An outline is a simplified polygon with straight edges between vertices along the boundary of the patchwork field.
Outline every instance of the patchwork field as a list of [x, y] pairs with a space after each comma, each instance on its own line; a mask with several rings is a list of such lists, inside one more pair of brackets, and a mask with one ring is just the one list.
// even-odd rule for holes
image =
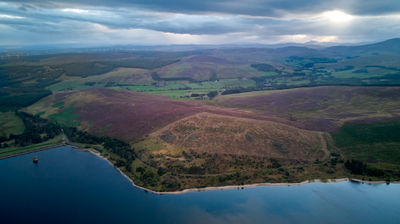
[[177, 77], [182, 78], [192, 79], [198, 81], [206, 81], [220, 79], [247, 78], [262, 76], [263, 73], [251, 67], [249, 63], [245, 64], [240, 64], [223, 59], [223, 58], [211, 56], [199, 56], [195, 55], [183, 59], [176, 63], [160, 68], [156, 70], [160, 77], [165, 78]]
[[110, 72], [103, 74], [95, 76], [91, 76], [83, 78], [67, 76], [61, 76], [59, 81], [62, 81], [48, 87], [52, 91], [58, 91], [73, 90], [90, 88], [101, 87], [113, 86], [117, 84], [120, 85], [150, 85], [152, 82], [151, 76], [149, 71], [144, 69], [130, 68], [119, 68]]

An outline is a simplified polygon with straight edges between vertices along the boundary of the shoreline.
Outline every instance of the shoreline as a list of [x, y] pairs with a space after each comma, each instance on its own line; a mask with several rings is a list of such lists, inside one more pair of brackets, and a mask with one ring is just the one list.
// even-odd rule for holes
[[8, 155], [3, 157], [0, 157], [0, 160], [9, 158], [18, 156], [22, 155], [36, 152], [45, 150], [58, 147], [67, 146], [69, 145], [62, 143], [58, 143], [60, 144], [56, 144], [41, 148], [29, 150], [30, 151], [19, 152], [15, 154]]
[[400, 181], [391, 182], [381, 181], [369, 181], [353, 178], [349, 178], [325, 179], [327, 180], [318, 179], [308, 180], [297, 183], [259, 183], [240, 185], [235, 185], [219, 186], [199, 188], [192, 188], [176, 191], [170, 191], [160, 192], [136, 185], [132, 179], [128, 176], [121, 170], [112, 163], [105, 157], [101, 155], [98, 151], [90, 148], [82, 148], [70, 145], [71, 146], [76, 149], [86, 151], [104, 160], [114, 167], [117, 171], [129, 181], [133, 186], [146, 192], [158, 195], [172, 195], [183, 194], [191, 192], [197, 192], [217, 190], [239, 189], [252, 188], [262, 186], [298, 186], [313, 183], [336, 183], [349, 181], [350, 182], [354, 182], [362, 184], [400, 184]]
[[160, 192], [149, 189], [135, 184], [133, 180], [120, 169], [116, 166], [99, 152], [91, 148], [83, 148], [79, 146], [72, 144], [67, 144], [63, 143], [61, 144], [56, 144], [52, 146], [41, 148], [15, 154], [0, 158], [0, 160], [8, 158], [31, 153], [45, 150], [58, 147], [67, 146], [77, 150], [84, 151], [88, 152], [107, 162], [129, 181], [133, 187], [140, 189], [146, 192], [158, 195], [172, 195], [183, 194], [191, 192], [197, 192], [217, 190], [241, 189], [258, 187], [263, 186], [298, 186], [306, 184], [315, 183], [336, 183], [348, 181], [363, 184], [400, 184], [400, 181], [389, 182], [383, 181], [368, 181], [354, 178], [350, 178], [324, 179], [325, 180], [319, 179], [308, 180], [296, 183], [259, 183], [240, 185], [235, 185], [219, 186], [199, 188], [193, 188], [185, 189], [177, 191], [170, 191]]

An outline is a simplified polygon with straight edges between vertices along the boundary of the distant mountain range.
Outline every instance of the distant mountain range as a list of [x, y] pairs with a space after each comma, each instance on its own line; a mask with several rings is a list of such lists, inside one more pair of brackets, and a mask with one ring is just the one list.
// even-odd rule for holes
[[339, 46], [329, 47], [323, 50], [327, 52], [338, 55], [347, 55], [369, 53], [373, 52], [374, 53], [384, 52], [389, 53], [399, 54], [400, 52], [400, 38], [393, 38], [395, 39], [390, 39], [385, 41], [372, 44], [363, 45], [355, 46]]
[[296, 43], [263, 44], [234, 44], [212, 45], [197, 45], [193, 44], [183, 45], [165, 45], [143, 46], [130, 45], [110, 46], [94, 46], [70, 45], [45, 45], [35, 46], [15, 47], [0, 46], [0, 54], [17, 55], [29, 55], [55, 53], [85, 52], [108, 51], [134, 50], [137, 51], [189, 51], [212, 49], [230, 49], [253, 48], [259, 48], [280, 49], [286, 51], [295, 49], [298, 51], [305, 50], [303, 51], [317, 50], [334, 55], [350, 55], [375, 52], [374, 53], [384, 52], [396, 54], [400, 52], [400, 38], [395, 38], [384, 41], [375, 43], [363, 43], [353, 44], [340, 43], [340, 44], [332, 42], [324, 43], [318, 42]]

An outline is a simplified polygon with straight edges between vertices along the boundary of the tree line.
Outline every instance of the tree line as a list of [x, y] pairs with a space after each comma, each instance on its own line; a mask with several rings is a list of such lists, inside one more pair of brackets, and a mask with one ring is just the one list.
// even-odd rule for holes
[[[16, 112], [16, 115], [21, 118], [24, 124], [25, 128], [23, 133], [18, 135], [12, 134], [8, 137], [0, 137], [0, 143], [9, 141], [14, 140], [15, 146], [23, 147], [31, 144], [35, 144], [43, 142], [53, 138], [61, 133], [60, 126], [54, 123], [40, 117], [23, 112]], [[2, 143], [0, 147], [6, 147], [10, 146], [6, 143]]]
[[381, 177], [385, 175], [384, 171], [383, 171], [379, 169], [367, 166], [367, 164], [361, 161], [355, 160], [347, 160], [344, 165], [352, 174], [360, 175], [364, 175], [371, 176]]
[[129, 172], [131, 169], [131, 164], [136, 157], [134, 151], [129, 144], [121, 140], [105, 136], [97, 137], [99, 136], [92, 135], [85, 131], [81, 131], [74, 127], [63, 127], [64, 132], [71, 141], [86, 144], [96, 144], [101, 145], [107, 150], [119, 156], [125, 160], [118, 160], [116, 166], [124, 166]]
[[103, 146], [107, 150], [121, 157], [123, 160], [118, 162], [118, 166], [125, 166], [129, 171], [132, 162], [135, 158], [134, 151], [129, 144], [121, 140], [105, 136], [100, 137], [92, 135], [85, 131], [81, 131], [74, 127], [65, 127], [37, 115], [33, 115], [23, 112], [16, 112], [16, 115], [22, 119], [25, 129], [23, 133], [18, 135], [12, 134], [8, 137], [0, 136], [0, 147], [7, 147], [12, 146], [5, 142], [8, 142], [14, 139], [14, 146], [19, 147], [40, 143], [51, 139], [61, 134], [61, 130], [63, 130], [70, 140], [74, 142], [88, 144], [98, 144]]

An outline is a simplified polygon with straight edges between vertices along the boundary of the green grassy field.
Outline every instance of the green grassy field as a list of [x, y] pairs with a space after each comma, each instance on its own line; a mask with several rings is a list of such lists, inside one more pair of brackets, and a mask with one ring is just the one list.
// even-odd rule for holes
[[54, 91], [52, 92], [57, 91], [74, 90], [78, 90], [82, 89], [100, 87], [104, 87], [104, 84], [96, 84], [92, 86], [85, 85], [85, 84], [78, 80], [70, 80], [59, 83], [58, 83], [49, 87], [49, 90]]
[[62, 139], [61, 135], [59, 135], [54, 138], [44, 142], [38, 144], [34, 144], [23, 147], [15, 147], [1, 148], [0, 151], [0, 158], [9, 157], [7, 156], [14, 155], [24, 153], [41, 149], [49, 147], [62, 143]]
[[182, 77], [190, 78], [197, 81], [205, 81], [212, 80], [213, 75], [217, 79], [228, 79], [241, 78], [245, 77], [247, 78], [263, 76], [263, 72], [257, 70], [253, 68], [248, 64], [238, 63], [240, 64], [227, 64], [221, 63], [217, 61], [206, 61], [208, 62], [200, 61], [182, 61], [159, 69], [157, 69], [157, 73], [163, 78]]
[[96, 88], [107, 87], [117, 85], [150, 85], [153, 81], [148, 70], [144, 69], [130, 68], [117, 68], [112, 71], [94, 76], [84, 77], [78, 77], [62, 76], [59, 78], [60, 82], [54, 84], [48, 87], [49, 90], [54, 91], [74, 90], [90, 88]]
[[352, 159], [362, 161], [374, 167], [378, 168], [400, 172], [400, 121], [392, 121], [390, 122], [379, 122], [355, 124], [346, 124], [341, 127], [339, 131], [331, 133], [337, 147], [339, 147], [345, 158], [349, 160]]
[[76, 120], [78, 117], [78, 115], [74, 114], [73, 113], [73, 105], [69, 106], [70, 107], [65, 108], [58, 113], [56, 113], [52, 114], [48, 117], [52, 120], [62, 125], [71, 126], [78, 126], [79, 124], [80, 123]]
[[16, 134], [14, 135], [21, 134], [24, 130], [24, 125], [21, 119], [17, 116], [16, 116], [14, 112], [0, 112], [0, 136], [8, 137], [11, 134]]
[[371, 73], [366, 71], [364, 72], [355, 72], [360, 69], [353, 69], [351, 70], [341, 71], [337, 72], [333, 72], [332, 75], [337, 78], [366, 78], [383, 76], [383, 75], [387, 73], [378, 72], [380, 71], [372, 72]]
[[160, 86], [148, 85], [135, 85], [123, 86], [109, 87], [115, 89], [126, 89], [131, 91], [140, 92], [144, 92], [154, 94], [164, 95], [170, 98], [175, 99], [195, 99], [193, 98], [189, 98], [192, 93], [203, 94], [207, 94], [208, 92], [215, 91], [221, 92], [225, 89], [246, 88], [255, 87], [255, 81], [251, 80], [243, 79], [229, 79], [225, 80], [217, 81], [193, 82], [195, 83], [184, 81], [171, 81], [160, 83]]

